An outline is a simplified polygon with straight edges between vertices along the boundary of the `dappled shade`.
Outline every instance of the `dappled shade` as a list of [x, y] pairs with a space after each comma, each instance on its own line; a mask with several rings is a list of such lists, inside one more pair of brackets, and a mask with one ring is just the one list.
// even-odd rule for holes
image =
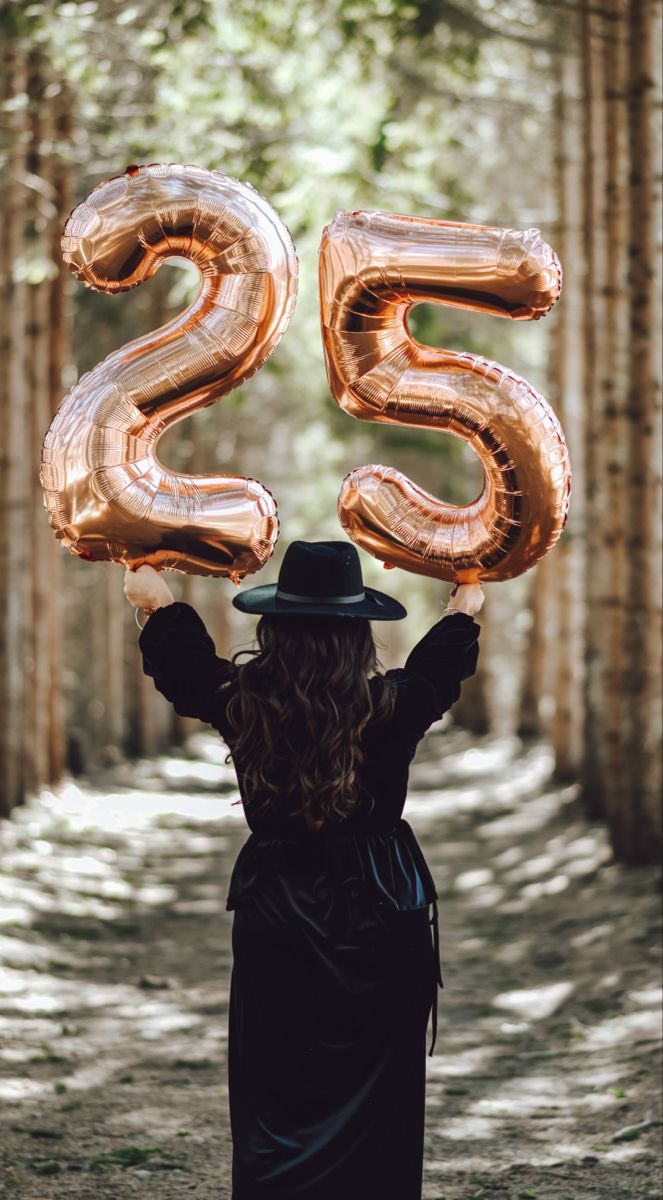
[[[225, 1084], [226, 1027], [230, 962], [230, 920], [222, 908], [231, 866], [247, 831], [232, 774], [218, 740], [202, 732], [191, 739], [184, 755], [122, 764], [96, 784], [68, 781], [21, 808], [5, 827], [0, 938], [0, 1095], [10, 1177], [37, 1195], [39, 1170], [67, 1173], [68, 1194], [83, 1197], [91, 1171], [109, 1197], [122, 1188], [125, 1170], [157, 1180], [160, 1194], [176, 1196], [193, 1184], [198, 1195], [229, 1196], [230, 1153]], [[443, 973], [438, 1044], [428, 1067], [426, 1196], [466, 1196], [494, 1183], [559, 1196], [561, 1186], [582, 1200], [588, 1164], [593, 1188], [611, 1195], [627, 1194], [634, 1164], [643, 1177], [653, 1173], [658, 1131], [651, 1059], [660, 1039], [659, 951], [654, 869], [634, 874], [614, 863], [602, 826], [588, 823], [578, 809], [576, 789], [553, 784], [549, 752], [495, 737], [473, 744], [461, 730], [429, 734], [412, 769], [412, 788], [406, 811], [431, 865], [439, 892]], [[83, 1109], [88, 1130], [83, 1143], [77, 1133]]]

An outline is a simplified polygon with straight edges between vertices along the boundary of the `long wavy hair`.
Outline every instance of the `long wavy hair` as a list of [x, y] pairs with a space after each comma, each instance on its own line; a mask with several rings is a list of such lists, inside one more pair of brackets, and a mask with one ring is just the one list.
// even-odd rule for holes
[[257, 625], [257, 648], [233, 654], [233, 663], [247, 652], [252, 658], [238, 666], [237, 689], [227, 708], [228, 720], [238, 737], [229, 751], [241, 779], [244, 804], [262, 812], [283, 803], [293, 816], [301, 815], [310, 831], [344, 819], [360, 800], [359, 771], [364, 758], [360, 738], [369, 720], [384, 721], [393, 713], [395, 701], [394, 681], [378, 673], [379, 661], [369, 620], [358, 618], [274, 615], [263, 615]]

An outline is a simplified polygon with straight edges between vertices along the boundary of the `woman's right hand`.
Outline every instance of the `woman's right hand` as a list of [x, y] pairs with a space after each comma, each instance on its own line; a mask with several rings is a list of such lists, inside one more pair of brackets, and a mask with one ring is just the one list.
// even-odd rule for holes
[[485, 598], [484, 592], [479, 584], [456, 584], [452, 592], [442, 615], [446, 616], [460, 611], [473, 617], [481, 608]]
[[143, 564], [135, 570], [128, 569], [125, 571], [124, 590], [127, 598], [134, 608], [142, 608], [147, 612], [152, 612], [157, 608], [166, 606], [174, 602], [174, 596], [160, 573], [147, 564]]

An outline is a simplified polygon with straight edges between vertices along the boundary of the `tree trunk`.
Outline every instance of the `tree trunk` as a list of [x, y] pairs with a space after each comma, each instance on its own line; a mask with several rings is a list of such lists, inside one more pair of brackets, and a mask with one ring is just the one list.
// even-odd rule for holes
[[601, 664], [603, 780], [607, 819], [611, 828], [628, 799], [629, 783], [626, 767], [622, 692], [624, 667], [626, 560], [626, 533], [628, 424], [626, 418], [628, 387], [629, 300], [628, 289], [629, 194], [628, 95], [628, 0], [608, 0], [604, 25], [606, 132], [606, 176], [605, 217], [607, 241], [606, 308], [606, 350], [602, 365], [603, 421], [602, 438], [606, 521], [601, 549], [604, 583], [601, 608], [595, 613], [602, 643]]
[[[189, 735], [199, 728], [199, 722], [189, 717], [183, 717], [171, 709], [170, 731], [171, 741], [174, 746], [181, 747]], [[181, 580], [180, 597], [181, 601], [196, 606], [195, 594], [196, 579], [189, 575], [184, 575]]]
[[54, 232], [63, 215], [57, 199], [67, 204], [64, 164], [56, 190], [53, 142], [57, 133], [51, 72], [42, 50], [26, 52], [24, 43], [10, 38], [3, 43], [2, 72], [3, 119], [8, 132], [3, 195], [2, 286], [3, 370], [0, 385], [0, 501], [4, 515], [0, 551], [0, 812], [6, 813], [42, 783], [58, 778], [63, 760], [57, 566], [62, 550], [53, 538], [44, 509], [39, 470], [43, 438], [52, 417], [60, 384], [64, 315], [56, 278], [61, 274], [54, 258]]
[[53, 597], [50, 573], [53, 537], [44, 511], [39, 469], [42, 442], [50, 423], [49, 366], [50, 355], [49, 316], [51, 270], [49, 229], [53, 216], [52, 190], [48, 176], [49, 105], [45, 95], [48, 80], [42, 51], [35, 50], [28, 57], [28, 100], [29, 138], [25, 163], [28, 182], [25, 212], [25, 241], [29, 267], [27, 295], [26, 356], [26, 502], [28, 506], [30, 590], [26, 615], [24, 654], [26, 697], [23, 724], [26, 787], [32, 792], [49, 779], [49, 711], [49, 608]]
[[[4, 170], [0, 175], [0, 204], [3, 214], [4, 235], [0, 242], [0, 354], [2, 362], [8, 367], [12, 348], [10, 323], [11, 305], [10, 290], [13, 273], [14, 246], [13, 227], [16, 206], [13, 196], [11, 146], [14, 134], [8, 109], [14, 93], [14, 71], [9, 41], [5, 39], [0, 47], [0, 101], [6, 114], [8, 155]], [[8, 814], [12, 801], [10, 794], [13, 790], [13, 763], [12, 746], [7, 725], [9, 714], [8, 676], [11, 640], [8, 622], [9, 563], [8, 558], [11, 533], [7, 515], [0, 525], [0, 817]], [[11, 395], [7, 368], [0, 371], [0, 506], [3, 513], [8, 514], [8, 477], [9, 465], [8, 442]]]
[[605, 763], [602, 721], [604, 709], [602, 660], [604, 645], [601, 623], [608, 584], [606, 563], [603, 554], [607, 522], [604, 457], [603, 394], [601, 384], [606, 352], [606, 304], [604, 292], [606, 280], [607, 252], [605, 233], [605, 157], [606, 135], [605, 102], [605, 65], [603, 57], [604, 17], [587, 6], [582, 13], [581, 28], [584, 127], [583, 132], [585, 166], [583, 184], [585, 264], [584, 291], [584, 363], [586, 506], [585, 539], [585, 594], [587, 609], [585, 648], [585, 722], [582, 771], [583, 800], [588, 814], [594, 817], [605, 814]]
[[478, 736], [489, 734], [491, 727], [491, 719], [489, 657], [489, 626], [490, 596], [477, 619], [481, 626], [480, 650], [476, 674], [462, 682], [460, 697], [451, 710], [454, 724], [459, 726]]
[[25, 427], [26, 399], [24, 371], [25, 285], [17, 276], [17, 265], [22, 249], [24, 196], [23, 177], [23, 141], [26, 124], [25, 107], [16, 101], [26, 92], [25, 65], [16, 43], [9, 38], [3, 43], [2, 60], [3, 117], [7, 130], [7, 152], [3, 190], [3, 233], [0, 249], [2, 257], [3, 365], [0, 376], [0, 482], [3, 519], [0, 546], [0, 812], [6, 814], [25, 799], [25, 766], [22, 744], [24, 694], [23, 651], [28, 578], [25, 467]]
[[584, 500], [583, 347], [582, 193], [583, 163], [582, 133], [581, 64], [573, 35], [562, 51], [555, 118], [557, 149], [558, 224], [557, 244], [563, 269], [563, 288], [553, 332], [551, 362], [551, 386], [556, 407], [568, 444], [572, 475], [572, 490], [566, 527], [553, 553], [555, 586], [550, 593], [555, 615], [555, 649], [553, 682], [554, 704], [550, 734], [554, 751], [556, 777], [566, 781], [577, 778], [581, 767], [584, 715], [583, 701], [584, 617], [583, 556], [585, 508]]
[[[49, 309], [50, 340], [49, 345], [49, 422], [55, 414], [65, 391], [64, 369], [70, 366], [70, 344], [67, 300], [70, 292], [70, 274], [62, 259], [60, 241], [63, 224], [72, 207], [70, 172], [68, 158], [72, 137], [72, 98], [68, 88], [63, 82], [56, 97], [52, 99], [54, 140], [51, 158], [51, 180], [54, 211], [50, 229], [51, 258], [56, 272], [50, 282]], [[48, 605], [48, 683], [49, 709], [48, 734], [48, 778], [53, 781], [59, 780], [65, 764], [65, 748], [62, 663], [63, 655], [62, 574], [63, 550], [49, 529], [49, 557], [50, 601]], [[42, 509], [41, 520], [47, 521], [46, 513]]]
[[531, 624], [528, 632], [523, 681], [520, 697], [520, 707], [516, 730], [519, 737], [528, 740], [541, 737], [543, 733], [543, 719], [542, 704], [546, 689], [547, 661], [546, 649], [550, 638], [549, 623], [551, 619], [551, 606], [548, 601], [550, 566], [548, 556], [532, 570], [529, 610], [530, 608]]
[[627, 563], [624, 636], [623, 719], [625, 762], [630, 786], [611, 822], [611, 838], [616, 855], [625, 862], [658, 862], [661, 848], [661, 618], [662, 557], [661, 552], [661, 268], [660, 261], [661, 165], [661, 7], [657, 0], [629, 0], [629, 70], [630, 214], [629, 266], [630, 316], [630, 384], [627, 403], [628, 440], [626, 541]]
[[609, 0], [601, 9], [585, 7], [580, 17], [584, 94], [584, 231], [587, 250], [584, 295], [584, 343], [586, 423], [585, 458], [586, 473], [585, 570], [587, 607], [583, 795], [590, 814], [606, 814], [615, 856], [625, 862], [659, 861], [661, 838], [661, 528], [660, 188], [661, 184], [660, 102], [661, 98], [660, 52], [661, 12], [659, 0]]
[[129, 638], [129, 655], [126, 682], [127, 692], [126, 701], [127, 726], [124, 738], [124, 747], [128, 756], [132, 758], [155, 754], [158, 747], [155, 713], [154, 684], [152, 678], [144, 674], [138, 640], [139, 632], [132, 612], [131, 620], [134, 625], [134, 630]]
[[110, 562], [100, 566], [106, 581], [106, 632], [105, 647], [106, 673], [104, 702], [105, 706], [104, 736], [105, 744], [102, 748], [104, 760], [110, 763], [120, 756], [124, 741], [125, 727], [125, 705], [124, 672], [125, 650], [124, 620], [127, 603], [123, 590], [123, 569], [117, 564]]

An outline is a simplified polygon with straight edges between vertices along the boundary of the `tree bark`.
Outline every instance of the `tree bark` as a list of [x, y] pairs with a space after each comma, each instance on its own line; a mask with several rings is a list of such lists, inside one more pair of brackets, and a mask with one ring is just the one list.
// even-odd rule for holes
[[[59, 391], [65, 322], [58, 280], [60, 208], [56, 198], [67, 202], [64, 165], [58, 189], [54, 187], [56, 130], [52, 72], [41, 49], [27, 49], [25, 39], [8, 37], [3, 44], [2, 71], [3, 120], [8, 136], [3, 188], [2, 293], [3, 323], [3, 370], [0, 385], [0, 501], [4, 515], [0, 549], [0, 812], [7, 813], [40, 785], [59, 776], [64, 758], [61, 704], [58, 563], [62, 551], [53, 538], [44, 509], [39, 473], [42, 442], [56, 406], [55, 390]], [[54, 262], [56, 228], [58, 256]]]
[[568, 16], [561, 58], [555, 118], [559, 224], [556, 239], [563, 270], [563, 288], [553, 331], [550, 375], [553, 396], [569, 449], [572, 474], [571, 498], [567, 523], [554, 554], [555, 587], [550, 593], [555, 615], [555, 652], [553, 672], [554, 705], [550, 733], [554, 751], [556, 778], [566, 781], [577, 778], [581, 767], [584, 726], [584, 611], [583, 560], [585, 513], [585, 461], [583, 407], [583, 214], [582, 209], [583, 173], [581, 65], [578, 47], [577, 17]]
[[552, 615], [548, 595], [550, 572], [550, 564], [547, 556], [533, 569], [532, 574], [529, 606], [531, 622], [527, 638], [523, 679], [520, 696], [520, 705], [516, 731], [519, 737], [529, 740], [541, 737], [544, 731], [544, 722], [542, 706], [547, 684], [547, 648], [550, 636], [549, 624]]
[[10, 37], [4, 41], [2, 52], [2, 89], [7, 136], [7, 151], [3, 189], [3, 234], [0, 251], [2, 256], [3, 368], [0, 374], [0, 482], [3, 519], [0, 548], [0, 812], [8, 814], [15, 805], [24, 802], [26, 791], [22, 731], [25, 692], [23, 655], [28, 577], [26, 549], [28, 533], [25, 478], [25, 428], [26, 398], [24, 372], [25, 329], [25, 283], [18, 278], [17, 265], [22, 248], [24, 196], [22, 177], [25, 132], [27, 127], [25, 106], [21, 101], [26, 89], [25, 64], [16, 41]]
[[25, 340], [26, 412], [26, 503], [28, 507], [30, 588], [26, 616], [24, 652], [26, 699], [23, 721], [23, 739], [26, 787], [32, 792], [49, 779], [49, 627], [48, 612], [52, 597], [50, 570], [53, 558], [53, 536], [44, 512], [39, 470], [42, 441], [50, 423], [49, 366], [50, 355], [49, 310], [51, 270], [49, 229], [54, 213], [49, 174], [50, 107], [45, 96], [48, 81], [47, 70], [41, 50], [34, 50], [28, 55], [27, 80], [29, 135], [25, 164], [27, 187], [24, 235], [29, 267]]
[[117, 563], [103, 563], [101, 568], [105, 579], [105, 607], [107, 624], [105, 642], [106, 675], [104, 704], [105, 708], [104, 734], [105, 744], [102, 748], [105, 761], [112, 762], [120, 755], [123, 748], [126, 722], [124, 678], [125, 648], [124, 621], [127, 604], [123, 591], [123, 570]]
[[661, 596], [663, 567], [661, 549], [661, 273], [660, 250], [661, 190], [661, 6], [658, 0], [629, 0], [629, 59], [630, 227], [629, 254], [630, 330], [629, 389], [627, 403], [628, 440], [626, 541], [627, 563], [624, 633], [623, 718], [625, 758], [629, 787], [623, 803], [615, 812], [610, 834], [615, 853], [626, 862], [658, 862], [661, 848]]
[[602, 604], [596, 615], [602, 645], [601, 662], [603, 785], [608, 823], [612, 829], [628, 799], [629, 786], [625, 746], [622, 696], [624, 665], [626, 562], [627, 457], [628, 437], [626, 410], [629, 382], [628, 376], [629, 312], [628, 275], [629, 207], [628, 55], [628, 0], [608, 0], [604, 25], [606, 132], [606, 172], [605, 217], [607, 246], [606, 297], [606, 351], [602, 362], [603, 424], [602, 439], [606, 522], [600, 556], [605, 571]]
[[[171, 741], [174, 746], [181, 747], [191, 733], [199, 727], [199, 723], [189, 717], [183, 717], [171, 709], [170, 733]], [[180, 594], [181, 601], [196, 606], [195, 591], [196, 582], [195, 578], [189, 575], [184, 575], [181, 581]], [[169, 579], [172, 581], [172, 574]]]
[[[69, 88], [62, 82], [53, 101], [53, 142], [51, 158], [51, 181], [54, 211], [50, 229], [51, 258], [56, 272], [50, 282], [49, 307], [49, 421], [55, 415], [65, 390], [65, 370], [70, 368], [71, 349], [69, 330], [69, 316], [70, 274], [62, 258], [60, 242], [62, 228], [72, 206], [72, 194], [69, 158], [73, 129], [72, 98]], [[51, 534], [49, 542], [50, 552], [49, 573], [51, 592], [48, 608], [48, 685], [49, 707], [48, 736], [48, 778], [53, 781], [59, 780], [65, 765], [65, 744], [63, 686], [62, 548]], [[46, 513], [42, 512], [41, 519], [46, 520]]]
[[582, 793], [586, 811], [593, 817], [605, 815], [605, 763], [602, 721], [604, 711], [602, 657], [604, 649], [601, 622], [607, 584], [607, 571], [603, 552], [607, 514], [605, 493], [603, 395], [601, 383], [606, 351], [606, 304], [605, 293], [607, 258], [605, 231], [605, 156], [606, 134], [605, 101], [605, 64], [603, 56], [604, 17], [585, 8], [581, 21], [584, 126], [583, 133], [585, 166], [583, 184], [585, 264], [584, 289], [584, 364], [586, 503], [585, 543], [585, 593], [587, 612], [585, 639], [585, 720], [582, 771]]
[[[7, 815], [10, 807], [10, 794], [13, 790], [12, 773], [12, 749], [7, 722], [9, 714], [8, 678], [10, 641], [8, 622], [9, 563], [8, 558], [11, 532], [7, 515], [0, 525], [0, 816]], [[5, 236], [0, 240], [0, 354], [3, 363], [8, 365], [11, 352], [11, 336], [10, 321], [11, 305], [9, 293], [13, 272], [14, 238], [12, 237], [16, 207], [12, 194], [13, 187], [11, 149], [14, 131], [11, 127], [12, 118], [7, 115], [7, 138], [8, 152], [4, 170], [0, 175], [0, 205], [2, 209]], [[9, 466], [8, 439], [10, 415], [11, 391], [8, 385], [8, 370], [0, 371], [0, 508], [3, 513], [8, 514], [8, 474]], [[15, 80], [9, 41], [4, 38], [0, 50], [0, 100], [5, 113], [13, 97]]]
[[460, 697], [451, 710], [454, 724], [478, 736], [489, 734], [492, 725], [491, 714], [491, 694], [489, 669], [490, 607], [490, 596], [486, 602], [477, 619], [481, 626], [479, 658], [476, 673], [462, 683]]
[[587, 250], [584, 294], [585, 490], [586, 673], [585, 680], [585, 729], [582, 776], [584, 801], [591, 815], [606, 815], [615, 856], [628, 863], [659, 861], [661, 840], [661, 442], [660, 115], [661, 93], [660, 54], [661, 9], [659, 0], [609, 0], [600, 10], [582, 11], [581, 26], [584, 96], [584, 231]]
[[130, 618], [135, 628], [129, 637], [129, 657], [125, 683], [127, 688], [126, 703], [127, 725], [124, 738], [124, 748], [130, 758], [156, 754], [158, 743], [155, 716], [154, 683], [143, 671], [142, 658], [138, 644], [138, 631], [133, 613]]

